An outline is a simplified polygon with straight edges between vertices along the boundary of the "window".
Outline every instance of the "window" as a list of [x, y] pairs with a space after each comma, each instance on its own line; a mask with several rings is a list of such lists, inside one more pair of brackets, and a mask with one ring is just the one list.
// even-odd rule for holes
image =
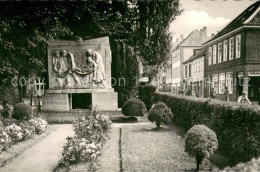
[[229, 60], [232, 60], [234, 57], [234, 38], [233, 37], [229, 39]]
[[189, 77], [191, 77], [191, 72], [192, 68], [191, 70], [192, 65], [190, 63], [189, 65]]
[[203, 64], [203, 60], [201, 60], [201, 72], [203, 72], [203, 68], [204, 68]]
[[201, 70], [200, 61], [198, 64], [198, 69], [199, 67], [198, 71], [200, 74]]
[[211, 65], [212, 63], [212, 47], [209, 47], [208, 50], [208, 65]]
[[231, 73], [227, 73], [226, 79], [226, 83], [228, 84], [226, 84], [230, 95], [231, 94], [233, 93], [233, 73], [229, 72]]
[[198, 63], [196, 61], [196, 73], [198, 73]]
[[216, 50], [217, 48], [215, 44], [213, 47], [213, 64], [216, 64]]
[[227, 40], [225, 40], [223, 46], [223, 52], [224, 50], [223, 55], [223, 61], [227, 61], [227, 48], [228, 44]]
[[218, 63], [221, 63], [222, 61], [222, 47], [223, 49], [222, 43], [219, 43], [218, 46]]
[[241, 54], [241, 34], [240, 34], [236, 36], [236, 58], [240, 58]]
[[187, 78], [187, 76], [188, 70], [187, 72], [188, 69], [186, 64], [185, 66], [185, 78]]
[[218, 93], [219, 87], [218, 74], [214, 74], [213, 77], [213, 85], [214, 89], [216, 92], [217, 93]]
[[225, 73], [221, 73], [220, 75], [219, 73], [219, 93], [222, 94], [225, 92], [226, 82], [225, 77]]

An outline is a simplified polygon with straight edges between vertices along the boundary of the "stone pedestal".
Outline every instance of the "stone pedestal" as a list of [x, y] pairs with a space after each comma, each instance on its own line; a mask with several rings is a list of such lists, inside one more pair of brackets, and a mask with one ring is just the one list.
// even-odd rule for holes
[[69, 90], [48, 90], [46, 95], [43, 96], [43, 103], [42, 110], [45, 111], [55, 111], [53, 112], [62, 111], [66, 111], [73, 110], [72, 107], [72, 98], [70, 95], [77, 93], [82, 94], [87, 93], [91, 94], [92, 108], [96, 107], [101, 110], [117, 110], [118, 108], [118, 94], [110, 89], [106, 90], [107, 89], [100, 89], [92, 90], [86, 89], [76, 90], [78, 91], [67, 89]]
[[98, 109], [107, 110], [114, 110], [118, 109], [118, 104], [117, 99], [118, 101], [118, 96], [116, 92], [104, 92], [102, 93], [92, 93], [92, 107], [97, 107]]
[[43, 101], [42, 110], [45, 111], [66, 111], [70, 110], [69, 105], [69, 98], [68, 94], [47, 94], [49, 95], [44, 95], [42, 101]]
[[[98, 107], [98, 109], [106, 111], [118, 111], [118, 95], [111, 86], [111, 69], [112, 57], [108, 37], [104, 37], [95, 39], [77, 42], [78, 41], [51, 40], [49, 41], [48, 54], [48, 64], [49, 84], [49, 88], [46, 92], [47, 94], [43, 96], [43, 101], [42, 110], [48, 114], [47, 116], [51, 119], [51, 113], [56, 114], [62, 118], [62, 112], [70, 114], [83, 109], [87, 110], [91, 108]], [[87, 104], [83, 104], [85, 100]], [[72, 106], [74, 105], [81, 105], [79, 106]], [[80, 94], [86, 94], [81, 96]], [[83, 107], [85, 108], [78, 108]]]

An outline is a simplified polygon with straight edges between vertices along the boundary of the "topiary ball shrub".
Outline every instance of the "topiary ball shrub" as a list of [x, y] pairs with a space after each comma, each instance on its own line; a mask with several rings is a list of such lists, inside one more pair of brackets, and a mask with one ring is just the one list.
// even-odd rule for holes
[[159, 102], [155, 104], [154, 104], [150, 110], [149, 111], [148, 120], [152, 122], [156, 122], [156, 126], [159, 128], [161, 124], [166, 124], [170, 123], [173, 117], [172, 111], [171, 110], [165, 103]]
[[29, 104], [23, 103], [19, 103], [15, 105], [14, 109], [13, 118], [17, 119], [18, 120], [28, 120], [32, 118], [33, 117], [32, 114], [32, 108]]
[[146, 111], [146, 107], [144, 103], [144, 102], [139, 99], [135, 98], [131, 98], [123, 105], [122, 109], [122, 113], [126, 116], [131, 117], [141, 116], [145, 116], [144, 115]]
[[199, 170], [199, 166], [202, 162], [205, 157], [209, 157], [218, 147], [218, 142], [217, 137], [214, 131], [210, 129], [204, 125], [195, 125], [190, 129], [187, 131], [185, 138], [185, 152], [189, 153], [188, 154], [196, 159], [197, 168], [197, 172]]

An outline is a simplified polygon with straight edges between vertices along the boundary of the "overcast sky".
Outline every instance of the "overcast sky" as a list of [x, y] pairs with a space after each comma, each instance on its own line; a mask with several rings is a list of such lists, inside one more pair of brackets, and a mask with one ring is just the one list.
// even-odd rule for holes
[[183, 13], [179, 16], [173, 22], [170, 27], [170, 32], [171, 32], [178, 36], [182, 33], [185, 37], [192, 31], [196, 29], [200, 30], [203, 26], [207, 26], [208, 32], [208, 36], [219, 31], [236, 17], [248, 7], [252, 4], [258, 0], [180, 0], [181, 4], [181, 9], [184, 9]]

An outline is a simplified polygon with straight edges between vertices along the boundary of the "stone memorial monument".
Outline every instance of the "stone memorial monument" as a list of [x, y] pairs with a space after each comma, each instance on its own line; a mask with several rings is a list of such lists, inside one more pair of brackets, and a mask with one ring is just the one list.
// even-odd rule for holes
[[118, 98], [117, 94], [111, 86], [111, 59], [112, 61], [110, 46], [108, 37], [104, 37], [83, 41], [76, 41], [54, 40], [49, 41], [48, 52], [48, 65], [49, 87], [46, 94], [43, 98], [43, 102], [42, 111], [57, 111], [59, 112], [70, 111], [74, 109], [90, 109], [94, 107], [107, 111], [118, 110]]

